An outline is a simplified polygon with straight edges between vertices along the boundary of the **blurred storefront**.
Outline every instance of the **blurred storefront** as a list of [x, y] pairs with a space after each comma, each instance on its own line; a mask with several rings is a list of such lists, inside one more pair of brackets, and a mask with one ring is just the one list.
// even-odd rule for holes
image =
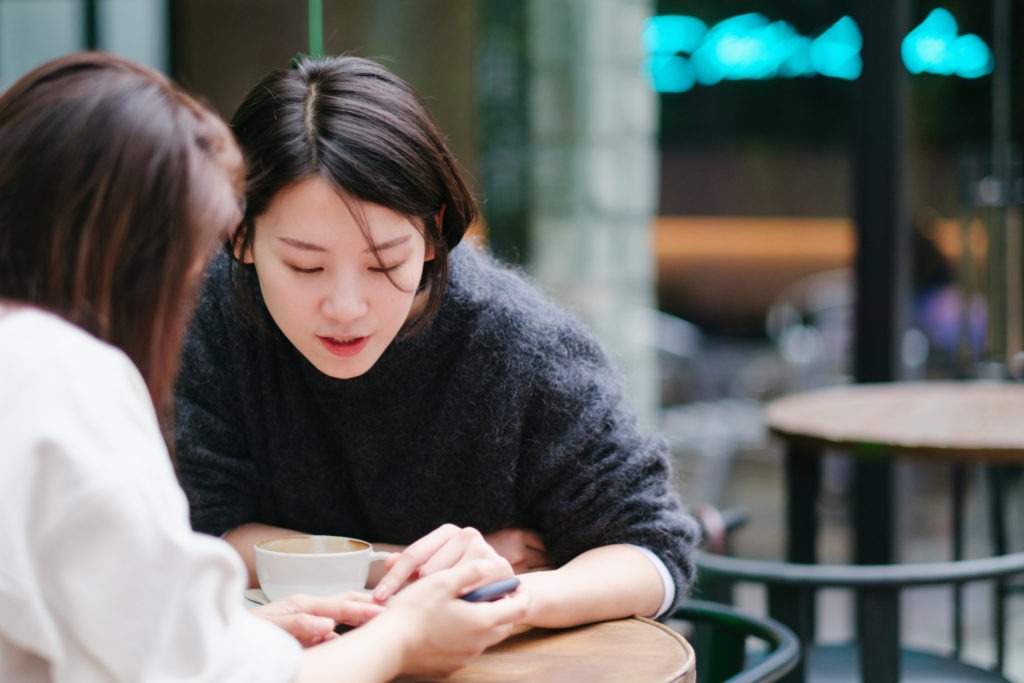
[[[740, 341], [778, 347], [778, 306], [804, 283], [823, 283], [822, 274], [847, 269], [846, 289], [830, 300], [842, 299], [877, 338], [871, 357], [905, 353], [903, 332], [915, 325], [915, 240], [924, 235], [945, 262], [962, 302], [943, 330], [963, 328], [942, 371], [1019, 375], [1024, 322], [1020, 204], [1023, 193], [1019, 152], [1024, 117], [1018, 116], [1024, 71], [1020, 7], [1008, 0], [886, 3], [711, 0], [39, 0], [0, 0], [0, 85], [47, 58], [86, 46], [111, 50], [168, 72], [229, 116], [245, 91], [268, 69], [284, 65], [297, 51], [353, 52], [380, 60], [415, 85], [428, 100], [460, 161], [477, 184], [486, 220], [481, 229], [499, 255], [528, 267], [560, 300], [578, 311], [605, 340], [629, 379], [631, 397], [643, 414], [652, 416], [660, 399], [658, 356], [664, 325], [651, 312], [657, 309], [693, 326], [711, 344]], [[814, 331], [811, 313], [807, 312], [789, 339], [806, 355]], [[666, 19], [660, 44], [651, 38], [652, 16]], [[854, 375], [855, 359], [846, 356], [837, 377]], [[977, 300], [990, 315], [971, 318]]]

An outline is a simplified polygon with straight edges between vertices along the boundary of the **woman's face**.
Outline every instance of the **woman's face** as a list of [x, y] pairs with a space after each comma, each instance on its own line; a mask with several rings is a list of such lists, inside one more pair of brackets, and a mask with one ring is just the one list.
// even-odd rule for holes
[[[379, 205], [350, 200], [353, 210], [362, 212], [369, 234], [369, 241], [347, 205], [324, 179], [310, 178], [285, 188], [273, 198], [264, 214], [256, 218], [252, 249], [243, 259], [254, 264], [266, 305], [279, 328], [297, 349], [320, 371], [333, 378], [348, 379], [365, 374], [375, 363], [421, 303], [422, 297], [415, 294], [426, 262], [434, 257], [419, 230], [407, 217]], [[373, 252], [373, 244], [379, 252], [381, 263]]]

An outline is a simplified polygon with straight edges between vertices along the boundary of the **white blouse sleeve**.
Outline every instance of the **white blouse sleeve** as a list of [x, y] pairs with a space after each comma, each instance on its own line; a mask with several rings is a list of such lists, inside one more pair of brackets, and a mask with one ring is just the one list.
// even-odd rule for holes
[[248, 613], [241, 598], [243, 569], [240, 559], [223, 541], [191, 532], [185, 498], [176, 481], [145, 386], [128, 358], [108, 347], [77, 349], [73, 343], [68, 350], [86, 369], [66, 369], [60, 359], [38, 369], [10, 413], [0, 419], [4, 443], [20, 455], [6, 474], [20, 482], [17, 488], [4, 484], [6, 528], [19, 536], [0, 543], [8, 558], [0, 562], [0, 577], [9, 589], [0, 601], [17, 602], [23, 616], [5, 637], [47, 664], [51, 682], [93, 682], [285, 683], [294, 679], [298, 665], [300, 645], [283, 630]]
[[674, 604], [675, 598], [675, 585], [664, 561], [648, 548], [634, 545], [637, 548], [645, 554], [657, 570], [663, 586], [663, 599], [661, 604], [657, 610], [653, 615], [647, 615], [649, 618], [656, 619], [664, 616], [669, 609]]

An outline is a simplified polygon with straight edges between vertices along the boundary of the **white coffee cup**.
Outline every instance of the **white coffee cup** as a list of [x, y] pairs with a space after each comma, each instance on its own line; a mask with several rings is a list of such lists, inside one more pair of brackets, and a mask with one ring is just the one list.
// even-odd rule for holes
[[298, 593], [321, 596], [365, 589], [371, 563], [387, 558], [391, 553], [373, 551], [372, 545], [365, 541], [347, 537], [323, 535], [297, 535], [260, 540], [254, 547], [254, 563], [260, 587], [269, 600], [276, 600]]

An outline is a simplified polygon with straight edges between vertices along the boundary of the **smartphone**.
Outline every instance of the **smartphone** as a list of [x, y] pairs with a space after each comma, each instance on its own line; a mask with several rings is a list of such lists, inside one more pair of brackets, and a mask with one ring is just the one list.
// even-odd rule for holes
[[472, 602], [489, 601], [493, 601], [505, 596], [514, 591], [520, 585], [520, 579], [513, 577], [508, 579], [489, 584], [481, 587], [462, 596], [462, 599]]

